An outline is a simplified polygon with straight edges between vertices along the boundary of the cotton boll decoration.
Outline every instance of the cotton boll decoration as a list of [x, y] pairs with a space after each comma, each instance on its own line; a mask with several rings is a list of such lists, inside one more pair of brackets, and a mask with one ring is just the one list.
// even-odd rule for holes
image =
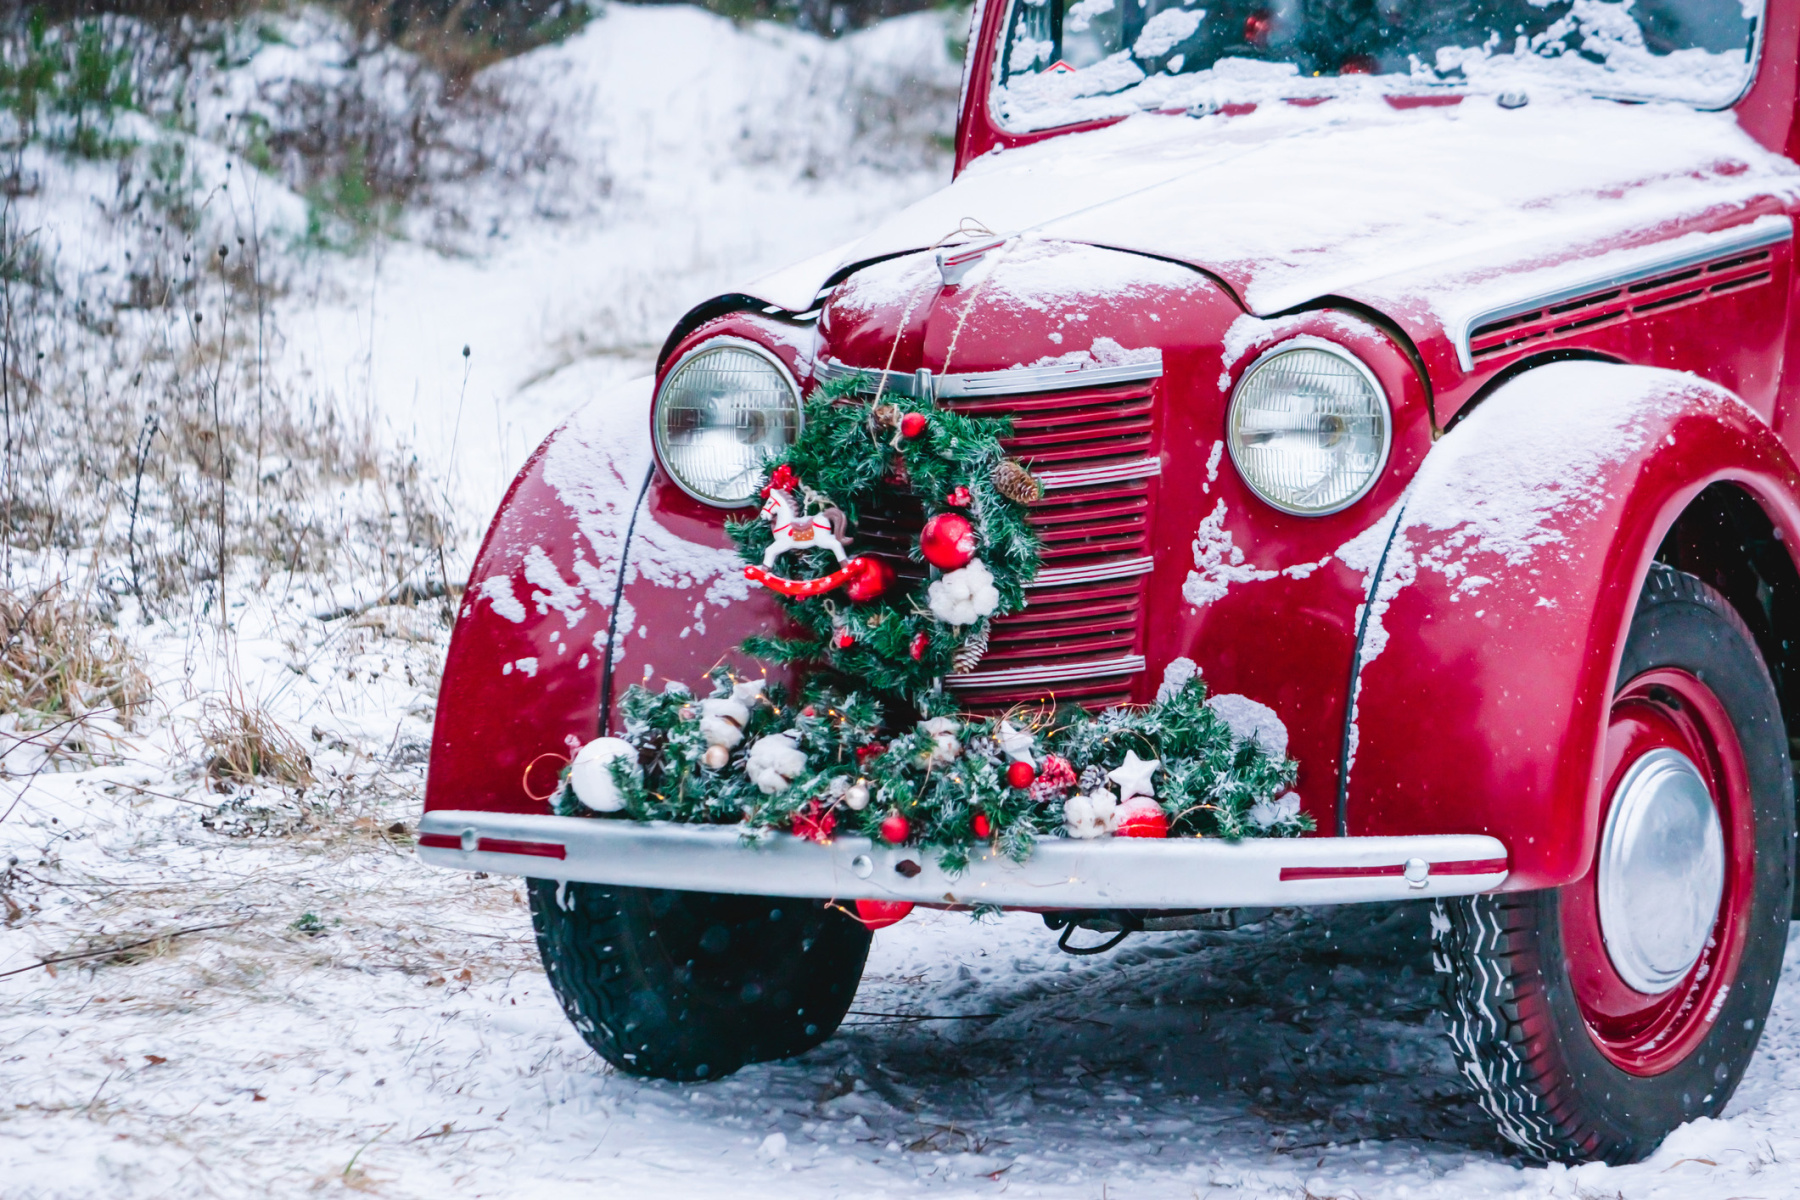
[[919, 722], [918, 727], [920, 731], [932, 737], [934, 746], [931, 756], [931, 765], [936, 766], [946, 766], [955, 761], [962, 753], [962, 746], [958, 736], [959, 725], [953, 718], [938, 717]]
[[1112, 832], [1116, 818], [1116, 799], [1111, 793], [1103, 789], [1094, 792], [1072, 795], [1063, 803], [1064, 827], [1070, 837], [1085, 840], [1103, 837]]
[[980, 559], [972, 559], [961, 569], [951, 571], [930, 585], [928, 591], [929, 606], [934, 616], [952, 626], [970, 625], [994, 612], [999, 604], [999, 596], [990, 571]]
[[721, 697], [701, 700], [700, 732], [710, 746], [715, 746], [730, 750], [742, 741], [744, 728], [749, 719], [749, 708], [735, 698]]
[[745, 764], [746, 776], [766, 795], [780, 794], [790, 786], [794, 778], [806, 769], [807, 758], [797, 745], [797, 733], [791, 730], [761, 738], [751, 746]]
[[575, 756], [569, 774], [569, 783], [578, 801], [589, 810], [597, 812], [616, 812], [625, 808], [625, 802], [612, 775], [610, 764], [617, 759], [624, 759], [635, 765], [639, 753], [633, 745], [619, 738], [603, 737], [587, 742]]

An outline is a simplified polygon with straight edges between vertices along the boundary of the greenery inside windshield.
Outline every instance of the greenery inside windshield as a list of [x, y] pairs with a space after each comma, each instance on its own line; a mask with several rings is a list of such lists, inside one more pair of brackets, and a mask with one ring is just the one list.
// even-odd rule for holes
[[1341, 91], [1345, 77], [1371, 77], [1354, 85], [1396, 91], [1458, 84], [1502, 89], [1550, 85], [1606, 95], [1723, 106], [1738, 95], [1751, 77], [1761, 0], [1203, 0], [1013, 0], [996, 76], [996, 108], [1009, 128], [1041, 128], [1135, 111]]

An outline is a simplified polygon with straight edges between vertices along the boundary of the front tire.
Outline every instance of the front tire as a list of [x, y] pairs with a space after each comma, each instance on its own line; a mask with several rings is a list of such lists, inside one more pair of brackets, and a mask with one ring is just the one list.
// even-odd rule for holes
[[720, 1079], [747, 1064], [799, 1055], [832, 1035], [854, 997], [871, 940], [869, 929], [836, 908], [819, 901], [672, 891], [536, 879], [528, 881], [534, 928], [546, 971], [567, 1016], [591, 1047], [615, 1067], [630, 1074], [681, 1081]]
[[[1751, 634], [1720, 594], [1693, 577], [1656, 564], [1639, 599], [1623, 653], [1606, 745], [1607, 775], [1595, 863], [1583, 879], [1560, 889], [1440, 900], [1433, 924], [1437, 967], [1448, 976], [1446, 1013], [1458, 1063], [1502, 1135], [1532, 1156], [1545, 1160], [1629, 1162], [1648, 1156], [1677, 1125], [1722, 1111], [1756, 1048], [1775, 991], [1785, 948], [1794, 870], [1794, 804], [1786, 732], [1774, 689]], [[1660, 827], [1631, 846], [1608, 828], [1608, 814], [1646, 803], [1652, 816], [1680, 815], [1681, 794], [1703, 807], [1709, 795], [1717, 824], [1683, 838]], [[1666, 800], [1643, 801], [1642, 779], [1674, 762], [1679, 778]], [[1672, 863], [1689, 889], [1639, 886]], [[1712, 895], [1719, 897], [1709, 926], [1704, 913]]]

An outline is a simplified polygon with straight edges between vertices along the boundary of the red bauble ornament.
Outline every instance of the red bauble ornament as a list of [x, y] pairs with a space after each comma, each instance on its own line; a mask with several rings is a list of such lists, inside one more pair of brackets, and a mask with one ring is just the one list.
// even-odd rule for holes
[[895, 924], [909, 914], [915, 906], [911, 902], [889, 901], [862, 899], [854, 902], [856, 917], [867, 929], [874, 931]]
[[916, 661], [922, 660], [929, 644], [929, 635], [922, 631], [914, 635], [909, 648], [910, 656]]
[[1036, 779], [1036, 771], [1031, 763], [1023, 761], [1015, 761], [1008, 766], [1006, 774], [1008, 782], [1012, 787], [1022, 789], [1029, 787]]
[[1114, 836], [1145, 838], [1166, 838], [1170, 832], [1167, 817], [1160, 805], [1148, 800], [1139, 799], [1127, 803], [1120, 809]]
[[850, 648], [856, 644], [856, 639], [849, 629], [840, 627], [833, 635], [833, 644], [840, 650]]
[[910, 834], [910, 823], [906, 817], [896, 812], [890, 814], [880, 822], [879, 831], [882, 838], [889, 843], [897, 845], [904, 843]]
[[882, 559], [872, 556], [860, 556], [854, 561], [861, 565], [846, 586], [846, 594], [853, 603], [866, 603], [878, 599], [892, 586], [896, 576], [894, 569]]
[[946, 503], [955, 507], [966, 507], [972, 504], [973, 497], [969, 488], [964, 485], [959, 485], [946, 494]]
[[920, 544], [923, 555], [928, 562], [943, 570], [954, 570], [967, 564], [975, 554], [977, 547], [975, 532], [971, 522], [959, 513], [941, 513], [926, 522], [920, 533]]
[[801, 711], [801, 716], [810, 718], [816, 715], [816, 711], [813, 705], [806, 705]]
[[899, 428], [902, 436], [909, 439], [915, 438], [923, 434], [928, 426], [928, 418], [922, 413], [913, 412], [905, 414], [901, 419]]
[[978, 812], [972, 817], [971, 824], [972, 832], [977, 839], [986, 840], [992, 835], [991, 821], [985, 813]]

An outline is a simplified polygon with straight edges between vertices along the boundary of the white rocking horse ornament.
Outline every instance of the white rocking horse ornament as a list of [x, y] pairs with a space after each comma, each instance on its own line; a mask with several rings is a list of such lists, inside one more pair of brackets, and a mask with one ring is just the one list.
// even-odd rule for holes
[[792, 493], [772, 488], [760, 512], [760, 517], [771, 523], [774, 540], [765, 553], [763, 563], [765, 569], [772, 567], [779, 556], [789, 550], [823, 548], [831, 551], [840, 564], [847, 558], [842, 543], [849, 540], [845, 535], [845, 517], [841, 510], [831, 506], [817, 514], [796, 516]]

